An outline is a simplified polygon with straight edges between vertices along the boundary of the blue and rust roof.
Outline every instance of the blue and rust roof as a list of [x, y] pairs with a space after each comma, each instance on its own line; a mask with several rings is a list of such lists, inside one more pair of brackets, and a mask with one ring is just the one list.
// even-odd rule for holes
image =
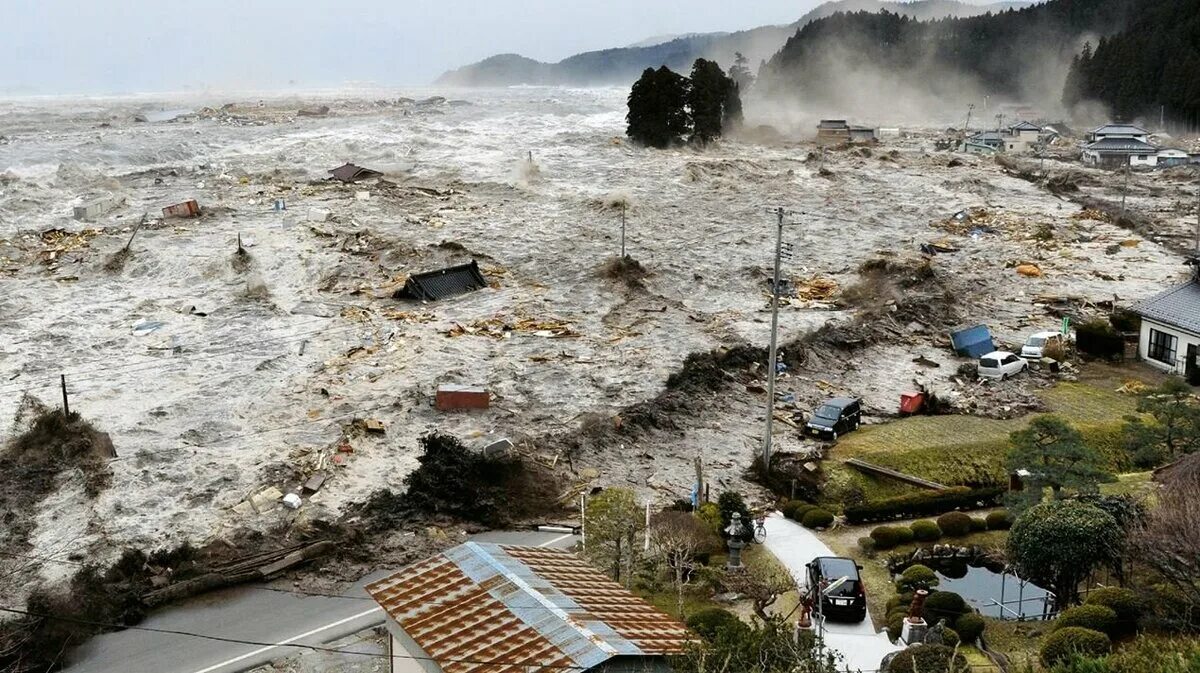
[[681, 653], [690, 634], [682, 624], [643, 601], [578, 557], [563, 550], [467, 542], [365, 587], [386, 612], [446, 673], [487, 673], [525, 669], [555, 671], [568, 667], [590, 669], [616, 656], [655, 656]]

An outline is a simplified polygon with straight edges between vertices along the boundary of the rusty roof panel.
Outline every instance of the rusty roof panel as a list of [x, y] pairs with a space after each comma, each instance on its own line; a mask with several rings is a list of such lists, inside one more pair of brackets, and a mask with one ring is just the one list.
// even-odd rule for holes
[[539, 670], [565, 666], [591, 668], [617, 655], [659, 655], [679, 653], [690, 635], [681, 624], [650, 606], [571, 553], [559, 550], [468, 542], [367, 586], [367, 590], [405, 631], [446, 673], [499, 673], [520, 665]]

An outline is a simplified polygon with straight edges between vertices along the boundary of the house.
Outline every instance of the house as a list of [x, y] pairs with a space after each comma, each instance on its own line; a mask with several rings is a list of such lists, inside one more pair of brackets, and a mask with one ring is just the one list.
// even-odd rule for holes
[[333, 178], [344, 183], [353, 183], [368, 179], [382, 177], [383, 173], [370, 169], [357, 166], [352, 163], [347, 163], [339, 167], [329, 171]]
[[851, 143], [869, 143], [877, 141], [876, 132], [874, 128], [862, 126], [851, 126], [849, 130], [850, 140]]
[[1112, 168], [1128, 166], [1139, 167], [1153, 167], [1157, 165], [1158, 148], [1143, 141], [1133, 138], [1106, 137], [1083, 146], [1082, 161], [1089, 165]]
[[816, 142], [819, 147], [844, 144], [850, 142], [850, 127], [846, 120], [827, 119], [819, 121]]
[[971, 135], [964, 141], [963, 150], [969, 153], [986, 154], [998, 152], [1026, 152], [1039, 143], [1042, 131], [1040, 127], [1027, 122], [1020, 122], [1002, 130], [981, 132]]
[[1008, 151], [1021, 152], [1025, 152], [1039, 143], [1041, 139], [1042, 129], [1038, 126], [1026, 121], [1021, 121], [1008, 127], [1008, 131], [1006, 141]]
[[1133, 307], [1133, 311], [1143, 317], [1139, 340], [1139, 357], [1154, 367], [1183, 376], [1192, 385], [1200, 385], [1200, 262], [1194, 262], [1197, 269], [1192, 279], [1183, 284], [1165, 291]]
[[467, 542], [366, 586], [367, 591], [387, 614], [391, 673], [518, 673], [524, 671], [564, 671], [614, 673], [665, 673], [670, 670], [665, 657], [681, 653], [692, 636], [682, 624], [643, 601], [570, 552], [551, 548], [504, 546], [489, 543]]
[[1138, 126], [1129, 124], [1110, 123], [1092, 130], [1088, 135], [1087, 140], [1090, 142], [1095, 142], [1110, 138], [1117, 139], [1130, 139], [1139, 141], [1143, 143], [1149, 143], [1149, 131]]
[[[995, 131], [986, 131], [973, 134], [967, 138], [964, 144], [964, 149], [968, 146], [974, 146], [981, 150], [985, 147], [992, 152], [999, 152], [1004, 151], [1006, 143], [1006, 139], [1004, 135]], [[985, 151], [978, 151], [974, 153], [989, 153]]]
[[1188, 165], [1191, 161], [1189, 153], [1184, 150], [1176, 148], [1160, 148], [1157, 154], [1157, 167], [1170, 167]]

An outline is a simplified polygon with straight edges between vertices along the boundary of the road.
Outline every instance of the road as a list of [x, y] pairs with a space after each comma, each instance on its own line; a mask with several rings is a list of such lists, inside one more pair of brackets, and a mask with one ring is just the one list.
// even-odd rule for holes
[[[364, 577], [338, 597], [304, 596], [243, 586], [212, 593], [153, 614], [138, 626], [262, 643], [250, 645], [184, 635], [128, 630], [95, 637], [72, 654], [67, 673], [235, 673], [300, 651], [287, 645], [321, 645], [384, 622], [384, 611], [365, 593], [364, 586], [395, 571], [389, 568]], [[579, 537], [561, 533], [511, 531], [487, 533], [471, 537], [476, 541], [532, 546], [571, 547]]]
[[[852, 671], [860, 670], [869, 671], [878, 669], [884, 656], [902, 648], [892, 644], [884, 632], [875, 632], [869, 615], [864, 621], [856, 624], [826, 622], [824, 634], [826, 645], [840, 654], [842, 658], [840, 665]], [[798, 585], [803, 586], [806, 582], [805, 565], [814, 558], [825, 556], [837, 556], [814, 533], [776, 513], [766, 519], [767, 537], [763, 545], [786, 566]]]

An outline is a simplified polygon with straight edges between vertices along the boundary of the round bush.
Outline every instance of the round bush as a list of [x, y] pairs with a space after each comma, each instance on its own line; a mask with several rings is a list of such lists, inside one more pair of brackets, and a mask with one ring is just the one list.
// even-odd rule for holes
[[1066, 661], [1076, 655], [1084, 657], [1098, 658], [1107, 655], [1111, 649], [1111, 642], [1108, 636], [1100, 632], [1080, 627], [1068, 627], [1052, 632], [1043, 642], [1040, 652], [1041, 661], [1048, 667]]
[[953, 648], [958, 646], [961, 641], [959, 634], [954, 629], [946, 627], [943, 631], [943, 643], [945, 646]]
[[954, 628], [957, 632], [964, 643], [971, 644], [975, 643], [983, 633], [987, 622], [976, 612], [967, 612], [959, 617], [954, 623]]
[[798, 500], [791, 500], [784, 504], [781, 510], [785, 517], [797, 522], [801, 521], [805, 513], [817, 507], [813, 504]]
[[715, 639], [718, 633], [729, 632], [739, 633], [743, 630], [749, 631], [749, 627], [731, 612], [720, 608], [707, 608], [692, 615], [686, 620], [687, 626], [696, 633], [706, 640], [711, 641]]
[[985, 519], [988, 530], [1008, 530], [1012, 525], [1014, 521], [1014, 517], [1005, 509], [1001, 509], [988, 513]]
[[958, 671], [968, 669], [968, 662], [964, 656], [955, 652], [953, 648], [945, 645], [923, 645], [919, 647], [911, 647], [901, 651], [893, 658], [888, 667], [888, 673], [940, 673], [951, 670]]
[[988, 530], [986, 519], [979, 517], [971, 517], [970, 522], [971, 532], [982, 532]]
[[904, 594], [895, 594], [890, 596], [885, 605], [886, 612], [890, 612], [895, 609], [902, 607], [907, 608], [911, 602], [911, 598], [906, 602]]
[[891, 526], [878, 526], [871, 531], [870, 536], [875, 542], [876, 549], [881, 550], [886, 550], [894, 548], [898, 543], [897, 527]]
[[897, 526], [895, 527], [898, 543], [898, 545], [903, 545], [911, 543], [914, 541], [914, 536], [910, 527], [906, 526]]
[[801, 522], [803, 526], [810, 529], [825, 528], [832, 524], [834, 520], [834, 516], [829, 512], [823, 509], [818, 508], [814, 508], [803, 515]]
[[919, 589], [929, 589], [938, 585], [939, 580], [935, 572], [928, 567], [920, 564], [915, 564], [904, 570], [896, 581], [896, 586], [899, 592], [908, 592], [915, 591]]
[[873, 558], [876, 552], [877, 544], [873, 538], [869, 537], [860, 537], [857, 541], [858, 546], [868, 558]]
[[934, 521], [925, 520], [921, 520], [913, 523], [910, 527], [915, 540], [922, 542], [931, 542], [940, 539], [942, 535], [942, 531]]
[[962, 512], [948, 512], [938, 517], [936, 521], [937, 525], [945, 535], [952, 537], [961, 537], [971, 533], [971, 520], [970, 516]]
[[928, 623], [933, 625], [940, 619], [945, 619], [948, 624], [954, 624], [960, 615], [968, 612], [968, 608], [963, 598], [957, 593], [946, 591], [934, 591], [925, 601], [925, 617]]
[[901, 634], [906, 613], [896, 612], [887, 616], [886, 623], [887, 633], [890, 640], [895, 641], [899, 639]]
[[1076, 606], [1064, 610], [1054, 622], [1053, 626], [1054, 630], [1073, 627], [1080, 627], [1104, 633], [1110, 636], [1114, 633], [1117, 622], [1117, 616], [1114, 610], [1105, 606], [1092, 604]]
[[1114, 587], [1107, 587], [1092, 591], [1087, 596], [1084, 604], [1105, 606], [1113, 610], [1116, 616], [1116, 624], [1114, 632], [1120, 634], [1127, 634], [1135, 631], [1142, 613], [1142, 602], [1133, 590]]

